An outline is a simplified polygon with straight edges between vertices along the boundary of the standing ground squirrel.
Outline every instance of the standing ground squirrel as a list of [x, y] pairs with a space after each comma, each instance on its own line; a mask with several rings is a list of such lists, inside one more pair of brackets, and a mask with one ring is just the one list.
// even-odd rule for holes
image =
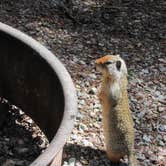
[[99, 99], [101, 103], [103, 111], [102, 110], [103, 118], [104, 134], [105, 138], [107, 155], [110, 160], [114, 162], [119, 162], [123, 156], [127, 155], [129, 160], [129, 166], [137, 166], [137, 162], [134, 153], [134, 133], [133, 122], [129, 107], [128, 99], [127, 86], [128, 81], [127, 80], [127, 68], [125, 63], [123, 59], [118, 55], [108, 55], [103, 57], [96, 60], [96, 67], [103, 75], [103, 79], [101, 87], [101, 90], [99, 94]]

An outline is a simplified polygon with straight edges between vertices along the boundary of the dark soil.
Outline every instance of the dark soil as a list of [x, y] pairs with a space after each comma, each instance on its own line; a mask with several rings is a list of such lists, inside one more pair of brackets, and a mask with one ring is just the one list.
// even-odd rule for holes
[[0, 165], [5, 166], [26, 166], [30, 165], [31, 162], [38, 157], [47, 146], [48, 142], [46, 138], [37, 125], [33, 122], [31, 118], [30, 118], [22, 112], [22, 110], [13, 105], [9, 104], [10, 103], [3, 99], [0, 104], [6, 106], [6, 110], [4, 111], [8, 111], [8, 113], [5, 120], [2, 125], [0, 129]]

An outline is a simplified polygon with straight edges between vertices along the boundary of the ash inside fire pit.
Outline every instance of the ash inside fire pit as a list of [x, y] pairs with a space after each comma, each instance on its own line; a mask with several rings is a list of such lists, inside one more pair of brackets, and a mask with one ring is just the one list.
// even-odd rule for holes
[[22, 165], [26, 166], [28, 165], [38, 157], [48, 146], [48, 141], [46, 137], [40, 129], [34, 122], [31, 118], [26, 115], [22, 110], [15, 106], [11, 104], [6, 100], [0, 98], [0, 103], [1, 107], [3, 105], [7, 108], [9, 113], [8, 113], [6, 118], [0, 129], [0, 165], [3, 166], [22, 166]]

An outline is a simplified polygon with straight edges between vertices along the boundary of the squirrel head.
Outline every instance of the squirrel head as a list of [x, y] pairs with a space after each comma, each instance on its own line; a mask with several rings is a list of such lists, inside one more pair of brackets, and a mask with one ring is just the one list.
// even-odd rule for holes
[[118, 80], [123, 77], [126, 76], [127, 76], [127, 68], [125, 63], [123, 59], [118, 55], [107, 55], [105, 56], [100, 58], [95, 61], [96, 66], [97, 70], [99, 70], [104, 76], [109, 78], [113, 80]]

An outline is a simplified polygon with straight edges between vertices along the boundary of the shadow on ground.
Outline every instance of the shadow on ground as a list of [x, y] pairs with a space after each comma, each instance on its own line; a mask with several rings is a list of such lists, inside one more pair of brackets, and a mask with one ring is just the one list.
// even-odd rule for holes
[[63, 161], [67, 161], [68, 162], [70, 158], [75, 158], [77, 163], [77, 161], [82, 162], [80, 163], [84, 165], [95, 166], [103, 166], [101, 165], [110, 166], [127, 166], [127, 164], [121, 162], [119, 163], [114, 163], [109, 161], [106, 155], [105, 151], [98, 149], [94, 149], [90, 147], [84, 147], [79, 145], [71, 144], [67, 144], [66, 146], [65, 144], [63, 155]]
[[[122, 1], [118, 3], [119, 1], [112, 0], [102, 5], [96, 6], [89, 5], [77, 4], [67, 6], [73, 16], [77, 22], [75, 23], [65, 15], [62, 9], [58, 7], [49, 1], [38, 0], [34, 2], [30, 0], [19, 0], [17, 1], [1, 0], [0, 5], [1, 12], [0, 13], [0, 21], [1, 21], [19, 29], [27, 33], [35, 38], [39, 36], [45, 41], [45, 45], [54, 49], [58, 40], [61, 40], [61, 47], [65, 45], [65, 39], [56, 39], [54, 33], [59, 33], [59, 30], [65, 31], [66, 30], [69, 35], [78, 34], [72, 38], [73, 40], [70, 44], [73, 48], [78, 40], [85, 47], [91, 47], [92, 51], [87, 53], [93, 57], [97, 54], [106, 54], [108, 53], [115, 54], [119, 53], [123, 55], [129, 54], [138, 56], [138, 54], [143, 57], [144, 53], [144, 49], [149, 50], [152, 54], [154, 51], [150, 49], [152, 46], [157, 47], [162, 50], [165, 50], [163, 45], [165, 38], [164, 19], [164, 10], [162, 6], [164, 5], [164, 0], [154, 1], [150, 3], [143, 1], [135, 0], [137, 1]], [[77, 56], [79, 53], [67, 48], [65, 53], [69, 52]], [[95, 42], [88, 44], [84, 42], [93, 37]], [[57, 54], [62, 54], [62, 48], [55, 48]], [[52, 39], [48, 40], [49, 32], [53, 33]], [[89, 35], [93, 33], [93, 36]], [[104, 45], [100, 45], [101, 42]]]

